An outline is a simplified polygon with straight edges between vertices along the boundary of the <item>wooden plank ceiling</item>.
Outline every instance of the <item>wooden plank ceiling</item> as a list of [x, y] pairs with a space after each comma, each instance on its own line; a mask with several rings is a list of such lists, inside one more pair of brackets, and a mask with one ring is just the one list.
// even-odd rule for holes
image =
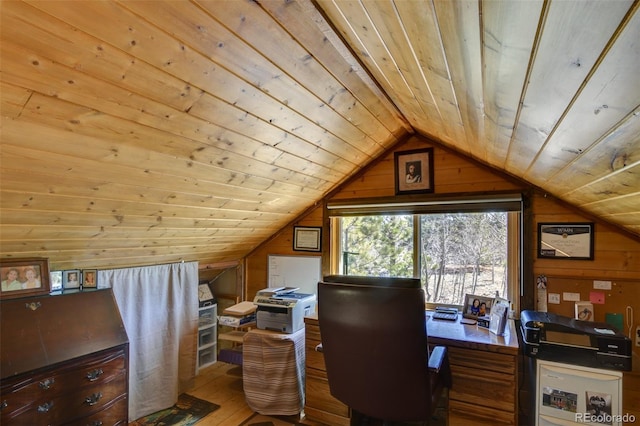
[[639, 1], [543, 1], [397, 0], [393, 1], [311, 0], [9, 1], [1, 2], [1, 112], [0, 255], [4, 257], [48, 256], [53, 269], [100, 268], [197, 260], [208, 265], [237, 260], [318, 201], [331, 190], [410, 133], [417, 132], [541, 188], [636, 235], [640, 235], [640, 44]]

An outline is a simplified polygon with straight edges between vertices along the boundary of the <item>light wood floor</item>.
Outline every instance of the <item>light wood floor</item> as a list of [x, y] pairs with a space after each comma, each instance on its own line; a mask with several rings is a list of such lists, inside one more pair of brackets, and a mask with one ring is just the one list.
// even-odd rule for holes
[[[198, 422], [196, 426], [237, 426], [250, 417], [254, 412], [247, 406], [242, 386], [241, 367], [223, 362], [218, 362], [203, 370], [197, 376], [194, 388], [187, 393], [199, 398], [212, 402], [221, 407]], [[313, 423], [304, 419], [297, 421], [310, 426], [322, 426], [318, 423]], [[289, 418], [292, 422], [297, 420], [295, 417]], [[277, 417], [283, 421], [287, 417]]]

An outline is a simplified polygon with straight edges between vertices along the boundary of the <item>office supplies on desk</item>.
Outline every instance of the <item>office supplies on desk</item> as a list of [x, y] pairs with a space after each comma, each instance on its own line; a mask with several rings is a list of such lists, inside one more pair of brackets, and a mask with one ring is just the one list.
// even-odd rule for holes
[[435, 311], [432, 316], [435, 319], [454, 321], [456, 321], [458, 317], [458, 312], [456, 308], [451, 308], [437, 307]]

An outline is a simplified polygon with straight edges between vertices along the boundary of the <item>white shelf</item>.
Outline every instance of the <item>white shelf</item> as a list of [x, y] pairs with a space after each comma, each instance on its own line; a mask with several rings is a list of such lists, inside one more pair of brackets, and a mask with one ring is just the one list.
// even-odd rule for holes
[[198, 329], [198, 336], [196, 368], [196, 372], [217, 362], [217, 304], [211, 305], [199, 308]]

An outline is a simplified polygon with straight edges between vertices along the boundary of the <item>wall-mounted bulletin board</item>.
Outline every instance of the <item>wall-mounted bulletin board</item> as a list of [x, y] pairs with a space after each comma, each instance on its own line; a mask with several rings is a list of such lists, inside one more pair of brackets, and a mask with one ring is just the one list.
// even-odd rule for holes
[[317, 283], [322, 279], [322, 260], [321, 256], [297, 256], [275, 255], [268, 255], [268, 287], [299, 287], [298, 293], [317, 294]]
[[[547, 298], [554, 294], [559, 295], [560, 304], [547, 303], [547, 308], [549, 312], [573, 318], [575, 313], [576, 297], [581, 301], [589, 301], [593, 304], [594, 312], [594, 321], [605, 322], [607, 314], [617, 314], [622, 323], [622, 327], [620, 331], [629, 336], [630, 312], [634, 313], [631, 326], [632, 338], [636, 326], [640, 324], [640, 280], [598, 279], [559, 277], [547, 276]], [[601, 287], [608, 287], [610, 283], [611, 289], [606, 289]], [[626, 308], [630, 306], [632, 311]]]

